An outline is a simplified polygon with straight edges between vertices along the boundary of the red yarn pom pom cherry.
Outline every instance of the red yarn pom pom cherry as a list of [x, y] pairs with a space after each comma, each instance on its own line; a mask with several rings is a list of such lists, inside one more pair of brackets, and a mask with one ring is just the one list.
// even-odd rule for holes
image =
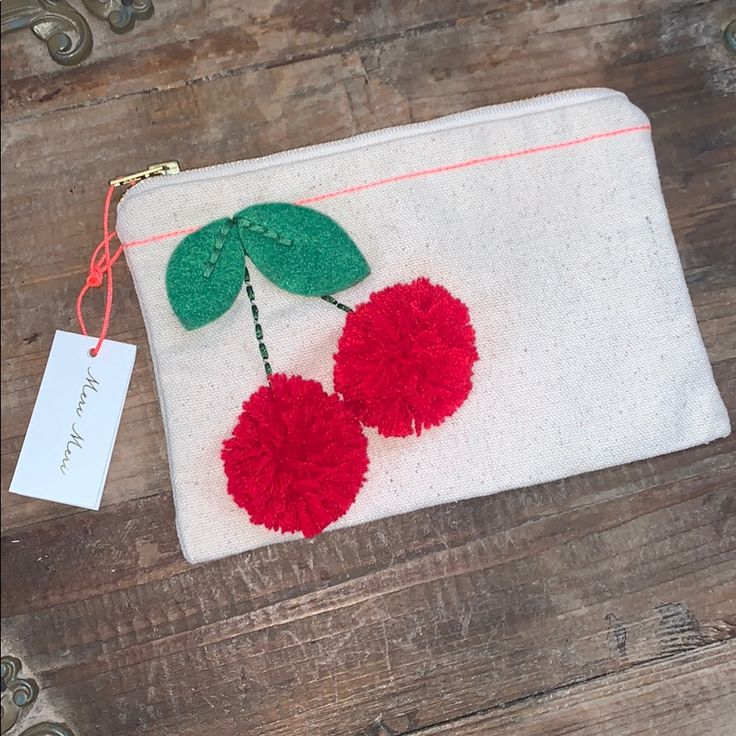
[[368, 465], [367, 442], [361, 426], [337, 395], [326, 393], [318, 382], [275, 373], [268, 384], [260, 388], [245, 402], [232, 436], [223, 443], [222, 455], [228, 491], [237, 504], [247, 511], [253, 523], [284, 532], [302, 532], [306, 538], [314, 536], [345, 513], [352, 504], [363, 482]]
[[472, 367], [478, 357], [474, 332], [466, 306], [442, 287], [421, 278], [409, 284], [398, 284], [377, 292], [348, 315], [335, 357], [334, 374], [335, 390], [342, 395], [349, 407], [364, 424], [375, 428], [384, 436], [407, 436], [439, 424], [454, 413], [466, 399], [472, 386]]

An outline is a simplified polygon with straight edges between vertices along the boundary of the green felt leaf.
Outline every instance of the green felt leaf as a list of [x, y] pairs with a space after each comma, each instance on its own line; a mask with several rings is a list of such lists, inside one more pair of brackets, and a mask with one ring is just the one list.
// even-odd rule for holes
[[231, 307], [241, 288], [244, 279], [245, 259], [237, 227], [229, 220], [223, 219], [212, 222], [187, 236], [177, 247], [172, 254], [167, 267], [166, 280], [167, 294], [173, 310], [185, 328], [192, 330], [203, 326], [218, 318]]
[[341, 291], [363, 280], [370, 272], [367, 262], [345, 230], [329, 217], [310, 208], [283, 203], [267, 203], [248, 207], [235, 216], [244, 250], [262, 274], [282, 289], [297, 294], [309, 296], [320, 296]]

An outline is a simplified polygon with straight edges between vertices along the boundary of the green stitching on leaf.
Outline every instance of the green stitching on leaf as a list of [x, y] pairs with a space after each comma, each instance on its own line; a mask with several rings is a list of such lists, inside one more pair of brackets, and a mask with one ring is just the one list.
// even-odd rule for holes
[[285, 246], [292, 246], [294, 242], [281, 236], [277, 233], [241, 216], [236, 216], [233, 221], [240, 227], [261, 235], [266, 238], [273, 240]]
[[254, 264], [264, 276], [282, 289], [305, 296], [319, 296], [341, 291], [363, 280], [370, 272], [367, 262], [346, 231], [330, 218], [310, 208], [282, 203], [268, 203], [247, 207], [233, 218], [238, 227], [243, 248]]
[[188, 235], [173, 252], [168, 264], [166, 276], [167, 294], [173, 310], [186, 329], [196, 329], [218, 318], [230, 308], [244, 283], [251, 308], [256, 334], [267, 375], [271, 372], [253, 289], [245, 263], [246, 253], [265, 277], [281, 288], [300, 295], [317, 296], [347, 312], [352, 310], [328, 294], [343, 290], [359, 282], [369, 274], [368, 264], [349, 235], [332, 219], [310, 208], [282, 203], [267, 203], [246, 208], [234, 217], [217, 220]]
[[166, 276], [167, 295], [173, 310], [185, 328], [191, 330], [204, 326], [221, 316], [231, 307], [241, 288], [244, 280], [245, 260], [237, 228], [233, 227], [229, 219], [215, 221], [185, 237], [173, 252], [168, 264]]
[[203, 272], [204, 278], [209, 278], [212, 274], [225, 242], [226, 237], [230, 232], [234, 224], [228, 219], [221, 221], [222, 225], [214, 241], [208, 262], [204, 264]]

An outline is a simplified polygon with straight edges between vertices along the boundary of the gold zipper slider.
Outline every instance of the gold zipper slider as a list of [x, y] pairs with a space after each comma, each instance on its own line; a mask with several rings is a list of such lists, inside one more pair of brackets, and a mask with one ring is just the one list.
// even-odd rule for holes
[[113, 187], [118, 187], [135, 183], [155, 176], [166, 175], [171, 175], [180, 173], [180, 164], [176, 161], [168, 161], [160, 163], [149, 165], [145, 170], [113, 179], [109, 181], [109, 185]]

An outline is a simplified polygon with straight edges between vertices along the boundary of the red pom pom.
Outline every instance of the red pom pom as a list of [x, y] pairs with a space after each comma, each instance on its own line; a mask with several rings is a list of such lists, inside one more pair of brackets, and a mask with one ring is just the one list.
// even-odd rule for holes
[[352, 504], [363, 482], [368, 465], [367, 442], [360, 423], [347, 409], [338, 396], [327, 394], [318, 382], [277, 374], [271, 377], [270, 385], [261, 387], [246, 401], [231, 438], [223, 443], [222, 458], [228, 482], [228, 492], [239, 506], [247, 511], [253, 523], [284, 532], [302, 532], [306, 538], [314, 536], [345, 513]]
[[478, 357], [473, 329], [467, 307], [444, 288], [430, 283], [425, 277], [408, 284], [394, 285], [371, 295], [370, 299], [348, 315], [335, 357], [334, 376], [335, 389], [364, 424], [376, 428], [383, 436], [407, 436], [439, 424], [455, 412], [468, 396], [472, 385], [472, 367]]

